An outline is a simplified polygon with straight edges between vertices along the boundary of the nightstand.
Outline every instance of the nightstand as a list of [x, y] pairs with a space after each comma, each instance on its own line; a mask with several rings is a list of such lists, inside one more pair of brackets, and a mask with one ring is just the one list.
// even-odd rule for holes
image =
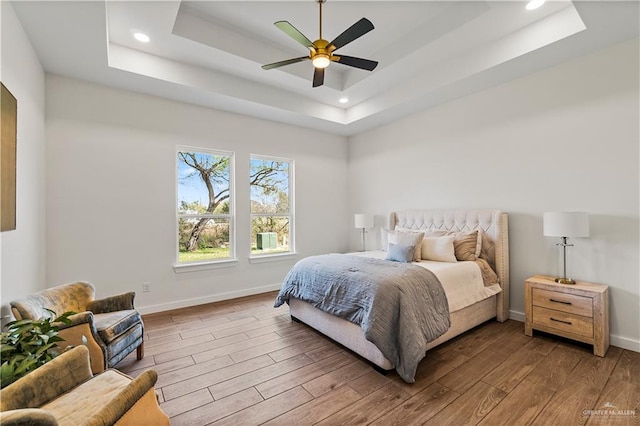
[[578, 281], [574, 285], [560, 284], [555, 282], [553, 277], [536, 275], [525, 280], [525, 334], [532, 337], [534, 329], [593, 345], [595, 355], [604, 357], [609, 346], [608, 286], [604, 285]]

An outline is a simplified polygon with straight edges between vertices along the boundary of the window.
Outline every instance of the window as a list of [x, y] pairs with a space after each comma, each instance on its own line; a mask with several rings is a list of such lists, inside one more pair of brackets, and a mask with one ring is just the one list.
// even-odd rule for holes
[[178, 147], [177, 156], [177, 223], [178, 245], [177, 264], [226, 260], [235, 259], [234, 234], [233, 181], [233, 153], [228, 152]]
[[293, 160], [252, 155], [250, 163], [251, 213], [251, 255], [258, 255], [286, 253], [294, 252], [293, 225], [294, 221], [293, 212]]

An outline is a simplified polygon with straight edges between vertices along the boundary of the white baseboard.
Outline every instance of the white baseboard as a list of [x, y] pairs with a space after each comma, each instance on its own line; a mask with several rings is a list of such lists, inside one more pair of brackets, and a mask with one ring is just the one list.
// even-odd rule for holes
[[210, 303], [220, 301], [233, 299], [241, 297], [264, 293], [279, 290], [281, 287], [281, 283], [231, 292], [212, 295], [189, 299], [185, 299], [168, 303], [136, 307], [136, 308], [142, 315], [172, 310], [182, 308]]
[[523, 312], [516, 311], [512, 310], [510, 310], [509, 313], [509, 318], [520, 322], [525, 322], [525, 316]]
[[640, 341], [621, 336], [615, 335], [610, 335], [610, 345], [633, 351], [640, 352]]
[[[622, 336], [610, 334], [610, 345], [637, 352], [640, 352], [640, 341], [629, 338]], [[510, 310], [510, 314], [509, 318], [517, 321], [524, 322], [525, 320], [525, 316], [523, 312], [516, 311]]]

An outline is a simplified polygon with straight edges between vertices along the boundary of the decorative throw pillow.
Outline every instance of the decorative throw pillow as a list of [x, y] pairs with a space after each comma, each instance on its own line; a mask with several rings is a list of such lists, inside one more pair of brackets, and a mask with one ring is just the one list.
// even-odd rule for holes
[[398, 244], [388, 243], [388, 250], [387, 255], [384, 259], [397, 262], [409, 263], [413, 260], [415, 247], [413, 246], [405, 246]]
[[491, 239], [486, 233], [481, 233], [482, 239], [482, 243], [481, 252], [478, 257], [483, 259], [487, 261], [491, 265], [496, 265], [495, 243]]
[[[424, 231], [412, 229], [396, 226], [394, 231], [409, 234], [414, 234], [412, 235], [422, 234], [424, 238], [425, 234], [426, 235]], [[421, 260], [421, 240], [416, 242], [415, 253], [414, 261], [418, 261]]]
[[481, 245], [481, 238], [478, 231], [477, 230], [469, 232], [459, 232], [454, 234], [454, 247], [456, 258], [460, 261], [473, 261], [477, 259], [480, 253]]
[[482, 274], [484, 286], [486, 287], [495, 284], [499, 283], [499, 279], [495, 271], [491, 267], [487, 261], [481, 258], [477, 258], [475, 262], [479, 265]]
[[405, 246], [414, 246], [414, 255], [413, 260], [418, 262], [421, 258], [421, 242], [424, 236], [424, 232], [404, 232], [395, 230], [397, 231], [388, 231], [387, 238], [389, 244], [395, 244]]
[[454, 247], [455, 255], [458, 261], [474, 261], [479, 257], [481, 250], [482, 236], [479, 230], [469, 231], [462, 231], [458, 232], [438, 230], [427, 231], [426, 236], [437, 236], [454, 235]]
[[421, 253], [422, 259], [445, 262], [457, 262], [454, 249], [454, 244], [455, 235], [447, 235], [449, 236], [435, 237], [424, 237], [422, 241]]

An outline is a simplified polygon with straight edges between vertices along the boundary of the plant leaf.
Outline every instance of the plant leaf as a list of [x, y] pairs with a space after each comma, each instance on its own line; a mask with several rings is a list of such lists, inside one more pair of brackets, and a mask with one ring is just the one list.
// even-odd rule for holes
[[0, 333], [0, 351], [2, 363], [2, 387], [25, 375], [51, 360], [58, 355], [57, 343], [65, 340], [58, 335], [59, 327], [56, 322], [70, 324], [69, 316], [76, 313], [69, 311], [57, 318], [54, 311], [47, 309], [48, 314], [37, 320], [26, 319], [10, 322], [7, 326], [7, 331]]
[[31, 358], [28, 357], [23, 360], [17, 367], [14, 374], [17, 375], [25, 373], [31, 369], [35, 364], [36, 363], [35, 359]]

